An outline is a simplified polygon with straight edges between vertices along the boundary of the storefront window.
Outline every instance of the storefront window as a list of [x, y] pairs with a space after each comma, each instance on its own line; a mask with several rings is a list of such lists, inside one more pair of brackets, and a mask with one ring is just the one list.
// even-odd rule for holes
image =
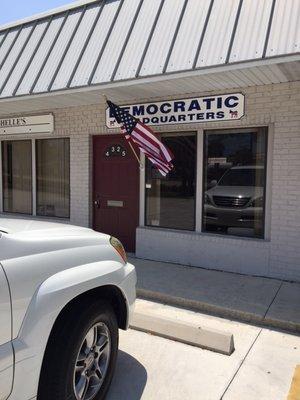
[[32, 166], [31, 141], [27, 140], [22, 141], [6, 141], [2, 142], [2, 169], [3, 191], [3, 211], [6, 212], [13, 213], [30, 214], [32, 211]]
[[146, 225], [160, 227], [185, 230], [195, 230], [195, 189], [196, 167], [196, 134], [192, 133], [185, 134], [177, 134], [162, 136], [162, 142], [168, 146], [174, 155], [174, 169], [164, 178], [151, 163], [147, 161], [146, 166]]
[[204, 140], [204, 168], [203, 231], [242, 236], [263, 238], [264, 234], [265, 196], [266, 166], [266, 152], [267, 134], [265, 129], [253, 129], [237, 131], [223, 131], [206, 132]]
[[70, 196], [70, 156], [69, 139], [44, 139], [36, 141], [36, 165], [37, 187], [37, 215], [42, 216], [47, 216], [63, 218], [69, 218]]

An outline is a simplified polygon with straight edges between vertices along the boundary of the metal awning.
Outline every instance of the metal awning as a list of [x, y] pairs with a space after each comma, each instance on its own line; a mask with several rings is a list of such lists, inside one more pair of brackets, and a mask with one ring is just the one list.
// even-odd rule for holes
[[[107, 91], [114, 90], [121, 100], [121, 92], [132, 85], [143, 92], [135, 97], [147, 97], [151, 84], [155, 92], [155, 83], [164, 81], [164, 90], [168, 82], [174, 83], [174, 78], [179, 79], [178, 84], [200, 86], [205, 90], [283, 82], [300, 78], [299, 56], [300, 40], [300, 0], [112, 0], [92, 1], [83, 1], [0, 28], [0, 94], [1, 114], [6, 101], [56, 93], [60, 94], [88, 92], [97, 94], [101, 87]], [[183, 93], [190, 91], [185, 87]], [[176, 93], [170, 89], [169, 94]]]

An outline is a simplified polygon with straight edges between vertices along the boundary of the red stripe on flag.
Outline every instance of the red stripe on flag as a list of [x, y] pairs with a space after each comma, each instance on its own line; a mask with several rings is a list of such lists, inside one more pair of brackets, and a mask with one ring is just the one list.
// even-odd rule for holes
[[169, 172], [173, 167], [174, 166], [170, 163], [166, 163], [160, 159], [159, 159], [155, 157], [151, 154], [148, 153], [144, 150], [140, 150], [149, 158], [151, 157], [153, 159], [159, 164], [163, 167], [167, 169]]
[[155, 159], [153, 159], [150, 157], [148, 157], [149, 161], [156, 167], [163, 176], [166, 176], [168, 174], [169, 170], [163, 167], [159, 164], [157, 163]]
[[138, 130], [133, 130], [131, 134], [133, 140], [137, 140], [141, 145], [147, 147], [152, 153], [158, 155], [156, 156], [160, 156], [160, 151], [157, 147], [152, 145], [149, 141], [139, 134]]
[[160, 152], [154, 151], [153, 148], [148, 146], [148, 143], [144, 143], [146, 142], [142, 140], [140, 140], [140, 137], [133, 134], [132, 133], [131, 138], [139, 147], [143, 148], [148, 151], [148, 152], [154, 156], [159, 157], [161, 157]]
[[134, 136], [136, 135], [132, 135], [131, 138], [133, 141], [137, 143], [140, 147], [144, 148], [150, 153], [156, 156], [157, 157], [161, 157], [160, 152], [155, 151], [153, 148], [148, 146], [148, 144], [141, 140], [139, 139], [141, 138]]
[[154, 151], [159, 154], [160, 152], [160, 146], [152, 140], [140, 130], [138, 126], [136, 126], [132, 132], [132, 135], [136, 136], [139, 140], [146, 144], [148, 144], [146, 145], [154, 150], [152, 151]]
[[138, 122], [130, 134], [129, 135], [124, 125], [121, 126], [121, 131], [124, 135], [126, 139], [130, 142], [137, 144], [139, 148], [145, 155], [149, 160], [159, 171], [164, 177], [172, 170], [173, 166], [170, 161], [174, 158], [172, 154], [163, 143], [156, 138], [151, 129], [144, 125]]
[[174, 157], [172, 153], [166, 147], [154, 134], [152, 130], [143, 124], [142, 123], [138, 123], [136, 127], [138, 126], [140, 131], [150, 140], [151, 140], [154, 145], [158, 146], [161, 151], [168, 162], [172, 160]]
[[156, 147], [156, 148], [160, 148], [161, 142], [156, 138], [152, 132], [147, 129], [146, 130], [144, 126], [142, 123], [138, 122], [135, 127], [134, 129], [138, 131], [141, 135], [152, 143], [152, 145]]

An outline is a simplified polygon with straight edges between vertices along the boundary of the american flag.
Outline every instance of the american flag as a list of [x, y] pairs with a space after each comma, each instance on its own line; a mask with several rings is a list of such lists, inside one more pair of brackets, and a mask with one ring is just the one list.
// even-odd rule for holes
[[126, 139], [130, 142], [131, 141], [136, 144], [145, 155], [159, 171], [164, 177], [172, 170], [173, 166], [171, 162], [174, 157], [170, 150], [160, 141], [156, 137], [151, 129], [130, 114], [125, 110], [116, 105], [110, 101], [106, 101], [113, 116], [121, 127], [121, 131], [125, 134]]

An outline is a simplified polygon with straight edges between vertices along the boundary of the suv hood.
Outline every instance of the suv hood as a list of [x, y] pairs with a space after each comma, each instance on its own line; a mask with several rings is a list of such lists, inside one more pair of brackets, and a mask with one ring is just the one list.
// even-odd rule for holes
[[[89, 234], [91, 233], [91, 229], [71, 225], [67, 224], [50, 222], [46, 221], [34, 220], [22, 218], [10, 218], [0, 217], [0, 232], [2, 232], [13, 235], [15, 237], [20, 236], [28, 238], [37, 236], [40, 240], [45, 237], [66, 236], [75, 236]], [[26, 236], [23, 234], [26, 233]]]
[[0, 218], [0, 260], [22, 257], [35, 254], [39, 254], [72, 248], [76, 248], [94, 245], [107, 244], [110, 236], [105, 234], [93, 231], [92, 229], [64, 224], [25, 219]]
[[220, 196], [237, 197], [241, 196], [242, 197], [247, 197], [254, 198], [263, 196], [263, 188], [261, 187], [249, 186], [222, 186], [216, 185], [216, 186], [206, 191], [206, 193], [210, 196]]

